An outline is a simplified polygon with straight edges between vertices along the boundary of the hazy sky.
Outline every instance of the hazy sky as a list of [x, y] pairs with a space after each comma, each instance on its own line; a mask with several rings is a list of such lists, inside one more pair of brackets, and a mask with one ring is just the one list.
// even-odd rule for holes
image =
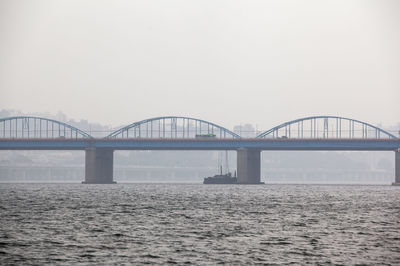
[[228, 127], [242, 123], [252, 123], [260, 129], [267, 129], [288, 120], [311, 115], [337, 115], [358, 119], [372, 123], [397, 124], [400, 120], [400, 1], [337, 1], [232, 1], [207, 0], [157, 1], [148, 0], [138, 1], [39, 1], [0, 0], [0, 109], [21, 109], [25, 112], [56, 112], [60, 110], [75, 119], [83, 118], [115, 126], [157, 116], [178, 115], [200, 118]]

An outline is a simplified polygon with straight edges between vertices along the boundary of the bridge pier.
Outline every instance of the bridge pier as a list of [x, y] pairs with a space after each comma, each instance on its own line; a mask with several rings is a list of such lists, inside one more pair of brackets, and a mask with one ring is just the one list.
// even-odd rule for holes
[[258, 149], [246, 148], [242, 148], [237, 150], [237, 172], [238, 176], [237, 177], [238, 183], [243, 184], [260, 184], [261, 161], [260, 159], [261, 151]]
[[395, 182], [391, 185], [400, 186], [400, 150], [399, 148], [396, 152], [395, 150]]
[[109, 149], [87, 148], [85, 151], [85, 180], [81, 183], [90, 184], [110, 184], [117, 183], [113, 179], [113, 150]]

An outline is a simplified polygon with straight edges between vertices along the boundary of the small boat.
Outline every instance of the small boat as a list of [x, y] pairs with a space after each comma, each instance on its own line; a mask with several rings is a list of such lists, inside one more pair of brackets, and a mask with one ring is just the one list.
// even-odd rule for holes
[[236, 170], [234, 176], [229, 172], [225, 174], [222, 174], [222, 165], [220, 168], [220, 174], [215, 175], [211, 177], [208, 177], [204, 178], [203, 184], [237, 184], [237, 181]]

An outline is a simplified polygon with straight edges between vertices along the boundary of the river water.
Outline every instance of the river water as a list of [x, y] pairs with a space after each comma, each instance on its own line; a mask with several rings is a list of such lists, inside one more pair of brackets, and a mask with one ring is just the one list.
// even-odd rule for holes
[[0, 264], [119, 264], [231, 264], [281, 263], [309, 264], [400, 264], [400, 187], [382, 186], [253, 185], [154, 184], [83, 185], [79, 184], [0, 184]]

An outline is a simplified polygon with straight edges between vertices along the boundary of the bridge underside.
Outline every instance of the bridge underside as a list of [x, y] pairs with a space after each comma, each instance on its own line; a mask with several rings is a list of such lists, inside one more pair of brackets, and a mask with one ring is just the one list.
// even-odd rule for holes
[[[90, 184], [112, 184], [116, 182], [113, 179], [113, 149], [95, 148], [87, 148], [85, 151], [85, 181], [81, 183]], [[237, 164], [238, 184], [260, 184], [261, 166], [261, 149], [243, 148], [237, 149]], [[400, 186], [400, 151], [395, 151], [395, 181], [392, 185]]]
[[[88, 184], [112, 184], [116, 182], [113, 179], [113, 149], [87, 148], [85, 151], [85, 180], [81, 183]], [[252, 149], [242, 148], [238, 149], [237, 162], [238, 184], [260, 184], [260, 176], [261, 162], [260, 160], [261, 150], [257, 149]]]
[[130, 139], [124, 140], [102, 139], [61, 139], [0, 139], [0, 150], [85, 150], [86, 158], [85, 183], [91, 183], [106, 184], [113, 183], [113, 150], [235, 150], [238, 152], [237, 163], [238, 182], [245, 184], [255, 184], [260, 182], [260, 152], [263, 150], [322, 150], [327, 151], [331, 150], [364, 151], [395, 151], [395, 179], [393, 185], [400, 185], [400, 139], [372, 139], [368, 140], [354, 139], [325, 140], [303, 139], [232, 139], [228, 140], [180, 139]]

